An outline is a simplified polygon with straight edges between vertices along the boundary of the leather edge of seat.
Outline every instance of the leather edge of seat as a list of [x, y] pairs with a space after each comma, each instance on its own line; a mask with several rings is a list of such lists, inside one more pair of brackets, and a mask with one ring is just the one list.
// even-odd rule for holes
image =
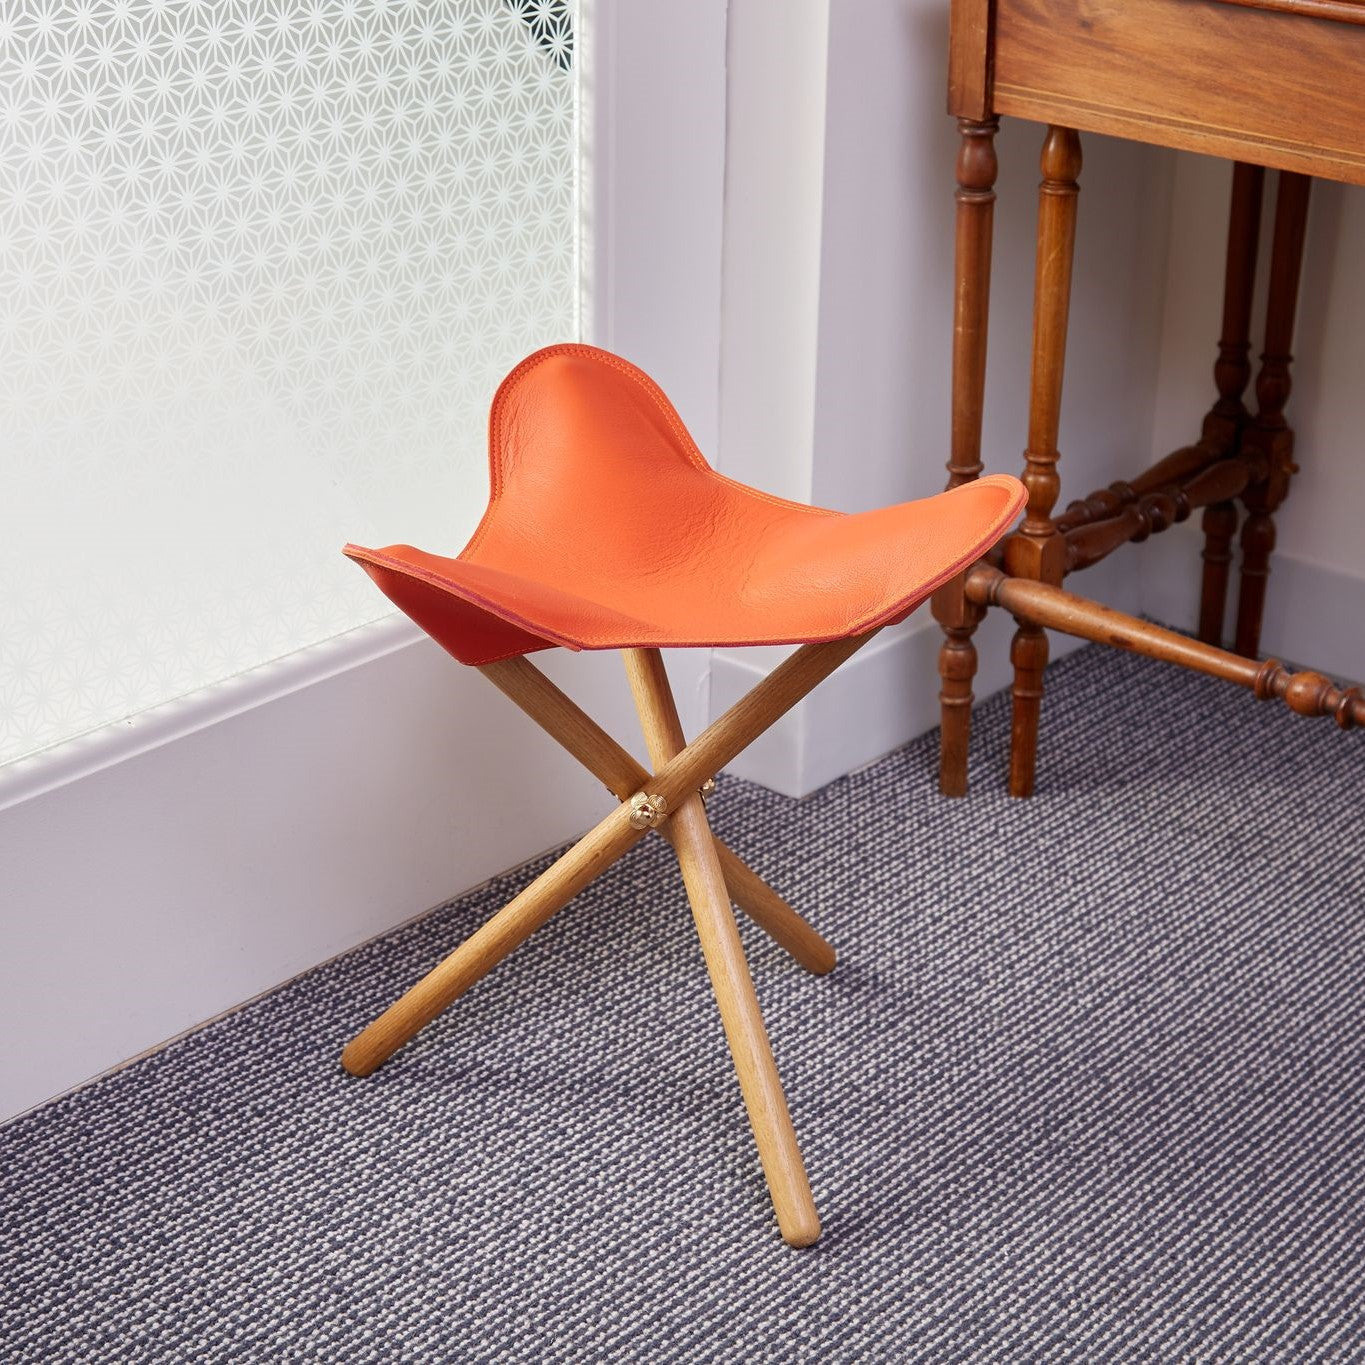
[[342, 552], [363, 566], [369, 564], [413, 578], [454, 596], [531, 636], [575, 651], [638, 648], [739, 648], [764, 645], [791, 645], [828, 642], [869, 631], [905, 618], [946, 582], [965, 569], [1004, 535], [1028, 498], [1024, 485], [1010, 474], [987, 475], [947, 494], [965, 493], [986, 486], [1001, 488], [1012, 495], [979, 536], [939, 574], [888, 606], [850, 623], [849, 628], [830, 634], [734, 639], [619, 638], [584, 634], [571, 635], [529, 621], [511, 609], [458, 582], [402, 560], [364, 547], [348, 544]]

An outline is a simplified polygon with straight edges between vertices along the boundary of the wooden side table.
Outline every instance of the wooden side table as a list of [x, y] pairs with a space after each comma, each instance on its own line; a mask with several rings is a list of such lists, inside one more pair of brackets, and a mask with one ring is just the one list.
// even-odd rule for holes
[[[990, 606], [1002, 606], [1016, 618], [1010, 794], [1032, 794], [1049, 627], [1237, 682], [1306, 716], [1332, 716], [1343, 729], [1365, 723], [1365, 695], [1314, 672], [1292, 674], [1277, 662], [1256, 660], [1276, 514], [1295, 471], [1293, 433], [1286, 420], [1292, 338], [1312, 176], [1365, 185], [1365, 0], [952, 0], [949, 110], [959, 121], [950, 488], [979, 476], [996, 157], [993, 141], [1002, 113], [1043, 123], [1028, 440], [1022, 477], [1029, 490], [1027, 517], [1003, 547], [934, 595], [933, 610], [946, 635], [940, 656], [942, 727], [940, 786], [945, 795], [965, 795], [976, 652], [972, 634]], [[1058, 435], [1083, 129], [1234, 159], [1222, 332], [1213, 374], [1217, 396], [1197, 440], [1128, 481], [1119, 481], [1053, 514], [1060, 493]], [[1064, 580], [1128, 542], [1142, 540], [1186, 518], [1202, 508], [1203, 576], [1198, 640], [1191, 640], [1064, 590]], [[1264, 343], [1251, 412], [1243, 399], [1251, 377], [1250, 325], [1266, 167], [1278, 170]], [[1241, 522], [1234, 649], [1221, 648], [1234, 538]]]

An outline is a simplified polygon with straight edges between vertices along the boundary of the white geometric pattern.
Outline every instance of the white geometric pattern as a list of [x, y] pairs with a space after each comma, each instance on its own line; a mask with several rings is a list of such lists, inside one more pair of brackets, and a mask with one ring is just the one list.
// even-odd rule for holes
[[459, 550], [486, 498], [484, 427], [493, 386], [521, 354], [578, 335], [576, 116], [569, 16], [560, 0], [114, 0], [4, 0], [0, 5], [0, 763], [193, 690], [385, 614], [383, 600], [338, 552], [345, 539]]

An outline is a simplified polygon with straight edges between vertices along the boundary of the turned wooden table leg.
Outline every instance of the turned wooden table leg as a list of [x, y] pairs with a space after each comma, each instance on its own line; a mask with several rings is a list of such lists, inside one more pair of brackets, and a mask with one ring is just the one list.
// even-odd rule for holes
[[1238, 517], [1235, 502], [1223, 501], [1206, 507], [1201, 522], [1203, 536], [1201, 594], [1197, 638], [1204, 642], [1221, 646], [1232, 553], [1232, 541], [1237, 529]]
[[[1064, 369], [1081, 155], [1080, 139], [1074, 130], [1051, 125], [1046, 132], [1042, 152], [1034, 304], [1029, 435], [1022, 478], [1030, 497], [1022, 528], [1006, 541], [1004, 563], [1008, 574], [1060, 586], [1065, 570], [1065, 542], [1050, 517], [1060, 490], [1057, 441]], [[1021, 619], [1010, 652], [1015, 671], [1009, 788], [1011, 795], [1025, 797], [1033, 792], [1038, 726], [1048, 648], [1046, 633], [1039, 627]]]
[[[981, 121], [958, 119], [961, 140], [957, 164], [954, 325], [952, 373], [952, 420], [948, 488], [976, 479], [984, 469], [980, 457], [988, 324], [988, 313], [997, 159], [994, 144], [998, 118]], [[947, 636], [939, 655], [941, 716], [940, 791], [947, 796], [965, 796], [968, 784], [968, 755], [977, 655], [972, 637], [983, 613], [965, 598], [961, 576], [934, 593], [930, 608]]]
[[1241, 537], [1242, 555], [1235, 646], [1238, 653], [1251, 658], [1258, 653], [1270, 556], [1276, 540], [1274, 513], [1286, 496], [1293, 471], [1293, 433], [1285, 420], [1284, 409], [1291, 390], [1290, 362], [1311, 180], [1308, 176], [1281, 171], [1278, 186], [1262, 364], [1256, 380], [1257, 415], [1243, 435], [1243, 446], [1266, 457], [1267, 474], [1247, 487], [1242, 497], [1248, 513]]
[[[1265, 171], [1262, 167], [1239, 162], [1234, 165], [1228, 232], [1222, 328], [1214, 376], [1219, 397], [1205, 420], [1200, 444], [1211, 462], [1231, 454], [1238, 446], [1248, 416], [1242, 398], [1250, 379], [1250, 324], [1259, 242], [1259, 231]], [[1205, 537], [1198, 638], [1208, 643], [1221, 644], [1231, 558], [1231, 543], [1237, 527], [1237, 508], [1231, 500], [1213, 504], [1204, 511], [1202, 529]]]

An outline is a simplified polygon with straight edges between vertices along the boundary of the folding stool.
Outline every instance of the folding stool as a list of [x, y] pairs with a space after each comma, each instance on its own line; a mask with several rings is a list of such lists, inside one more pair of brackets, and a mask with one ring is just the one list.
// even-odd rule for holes
[[[938, 496], [850, 516], [778, 499], [711, 470], [665, 396], [643, 372], [608, 352], [582, 345], [557, 345], [528, 356], [499, 387], [490, 415], [491, 501], [468, 546], [454, 559], [396, 544], [380, 550], [346, 547], [386, 595], [460, 662], [474, 666], [601, 780], [621, 804], [347, 1045], [341, 1062], [353, 1075], [369, 1074], [653, 829], [674, 847], [782, 1235], [795, 1247], [817, 1240], [820, 1224], [731, 909], [732, 899], [808, 970], [823, 974], [835, 965], [832, 947], [711, 832], [702, 798], [717, 773], [885, 625], [901, 620], [938, 587], [971, 565], [1008, 530], [1024, 501], [1024, 486], [1009, 476], [988, 476]], [[689, 744], [684, 737], [659, 650], [666, 647], [725, 647], [799, 643], [802, 647]], [[649, 773], [525, 657], [548, 647], [621, 649], [654, 772]]]

